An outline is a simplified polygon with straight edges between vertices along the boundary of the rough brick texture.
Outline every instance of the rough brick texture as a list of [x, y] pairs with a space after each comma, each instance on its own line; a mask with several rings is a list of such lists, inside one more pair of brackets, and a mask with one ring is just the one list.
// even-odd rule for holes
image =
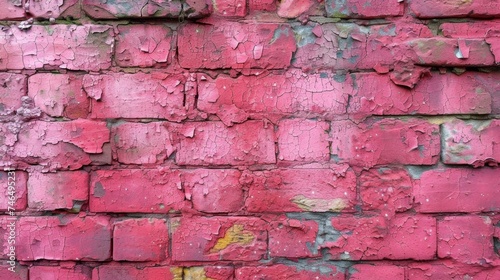
[[366, 280], [500, 280], [500, 0], [47, 0], [0, 0], [0, 279], [13, 280], [257, 280]]

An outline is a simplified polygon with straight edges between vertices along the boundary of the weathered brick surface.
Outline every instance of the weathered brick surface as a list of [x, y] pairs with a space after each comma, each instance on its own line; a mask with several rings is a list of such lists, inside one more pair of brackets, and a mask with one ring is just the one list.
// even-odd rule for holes
[[424, 263], [416, 263], [411, 265], [408, 270], [408, 279], [412, 280], [450, 279], [466, 279], [468, 278], [485, 280], [490, 279], [497, 279], [500, 275], [500, 271], [498, 267], [488, 268], [478, 266], [457, 264], [456, 262], [449, 262], [445, 261], [442, 263], [436, 263], [432, 264]]
[[176, 18], [180, 16], [182, 9], [182, 5], [181, 1], [141, 0], [134, 3], [127, 1], [120, 0], [116, 1], [96, 0], [82, 0], [82, 9], [91, 17], [98, 19], [134, 18], [147, 18], [151, 17], [153, 18], [157, 17], [166, 18]]
[[405, 268], [400, 266], [382, 265], [358, 264], [350, 267], [350, 274], [349, 279], [356, 280], [370, 279], [377, 280], [389, 279], [400, 280], [405, 280]]
[[217, 266], [205, 266], [203, 267], [188, 267], [183, 269], [183, 273], [184, 279], [188, 279], [192, 280], [199, 279], [204, 279], [225, 280], [229, 280], [233, 279], [234, 269], [233, 267]]
[[[3, 196], [0, 202], [0, 211], [5, 211], [14, 209], [17, 210], [24, 210], [27, 205], [27, 186], [28, 174], [25, 172], [16, 170], [12, 170], [10, 174], [8, 171], [0, 171], [0, 192]], [[10, 199], [13, 195], [14, 200]]]
[[266, 266], [244, 267], [238, 268], [235, 272], [236, 280], [246, 280], [263, 278], [272, 280], [285, 279], [295, 279], [299, 280], [316, 279], [324, 280], [328, 279], [339, 280], [344, 280], [345, 278], [344, 274], [335, 267], [330, 265], [318, 266], [309, 266], [305, 269], [300, 269], [295, 267], [278, 264], [279, 265]]
[[278, 159], [285, 161], [298, 161], [315, 162], [328, 161], [330, 157], [330, 152], [328, 138], [328, 132], [330, 128], [329, 123], [300, 119], [287, 119], [279, 122], [277, 134], [278, 144]]
[[40, 280], [44, 279], [51, 280], [65, 279], [84, 280], [92, 280], [92, 268], [85, 266], [79, 265], [75, 265], [77, 266], [69, 267], [43, 266], [36, 266], [30, 267], [29, 271], [30, 279]]
[[26, 84], [26, 77], [25, 75], [9, 73], [0, 73], [0, 112], [5, 111], [9, 109], [16, 109], [20, 107], [22, 103], [20, 98], [25, 95], [27, 91]]
[[240, 0], [216, 0], [212, 3], [214, 3], [214, 13], [221, 16], [228, 17], [244, 17], [247, 13], [247, 8], [246, 1]]
[[500, 20], [491, 20], [487, 21], [470, 22], [454, 23], [444, 23], [439, 26], [444, 36], [454, 38], [477, 38], [492, 37], [496, 37], [500, 36]]
[[319, 226], [316, 221], [302, 221], [294, 219], [283, 219], [281, 220], [270, 223], [269, 234], [269, 249], [271, 257], [304, 258], [318, 256], [317, 249], [313, 247], [315, 243], [318, 234]]
[[327, 16], [338, 18], [382, 18], [390, 16], [398, 16], [402, 15], [404, 6], [402, 2], [396, 1], [374, 0], [376, 1], [360, 0], [351, 0], [343, 1], [327, 0], [325, 5]]
[[496, 17], [500, 16], [500, 3], [494, 0], [459, 1], [422, 0], [411, 0], [410, 4], [411, 10], [415, 13], [417, 17], [426, 18], [460, 17], [477, 17], [481, 18], [488, 17]]
[[2, 277], [2, 279], [23, 280], [28, 280], [28, 267], [19, 265], [14, 266], [14, 271], [13, 273], [10, 269], [9, 271], [10, 266], [5, 265], [1, 265], [3, 266], [0, 266], [0, 277]]
[[102, 265], [97, 267], [93, 269], [92, 276], [92, 280], [114, 280], [116, 279], [133, 280], [137, 279], [138, 280], [159, 279], [172, 280], [182, 279], [182, 268], [172, 267], [166, 266], [150, 267], [138, 268], [133, 265], [127, 264], [122, 265], [114, 264], [108, 265]]
[[71, 0], [55, 1], [51, 0], [47, 1], [25, 0], [24, 2], [28, 4], [28, 8], [27, 10], [33, 17], [47, 19], [54, 18], [81, 18], [80, 0]]
[[3, 7], [0, 12], [0, 20], [9, 20], [22, 19], [25, 17], [24, 8], [23, 10], [22, 0], [0, 0], [0, 6]]

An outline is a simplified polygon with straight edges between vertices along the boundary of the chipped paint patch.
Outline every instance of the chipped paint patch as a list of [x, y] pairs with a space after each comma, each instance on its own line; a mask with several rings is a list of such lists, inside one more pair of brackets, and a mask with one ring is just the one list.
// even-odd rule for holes
[[235, 224], [229, 228], [225, 233], [224, 237], [218, 239], [216, 243], [210, 251], [212, 253], [220, 252], [226, 248], [231, 245], [236, 244], [244, 246], [252, 243], [255, 237], [250, 231], [246, 231], [243, 225]]

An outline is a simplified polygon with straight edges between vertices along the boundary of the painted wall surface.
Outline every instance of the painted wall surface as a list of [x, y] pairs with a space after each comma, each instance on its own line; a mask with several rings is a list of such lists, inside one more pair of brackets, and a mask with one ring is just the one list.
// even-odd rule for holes
[[500, 279], [500, 21], [500, 0], [129, 0], [0, 0], [0, 168], [0, 280], [43, 280], [270, 279], [275, 280], [343, 279], [393, 280], [448, 279]]

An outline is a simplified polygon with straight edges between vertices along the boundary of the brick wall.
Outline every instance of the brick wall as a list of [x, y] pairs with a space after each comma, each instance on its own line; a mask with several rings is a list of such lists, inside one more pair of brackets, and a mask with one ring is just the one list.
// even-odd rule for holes
[[135, 1], [75, 0], [0, 0], [0, 165], [4, 171], [0, 171], [0, 279], [26, 280], [231, 279], [392, 279], [397, 280], [444, 279], [500, 279], [500, 107], [500, 2], [496, 0], [341, 0], [211, 0], [139, 0]]

